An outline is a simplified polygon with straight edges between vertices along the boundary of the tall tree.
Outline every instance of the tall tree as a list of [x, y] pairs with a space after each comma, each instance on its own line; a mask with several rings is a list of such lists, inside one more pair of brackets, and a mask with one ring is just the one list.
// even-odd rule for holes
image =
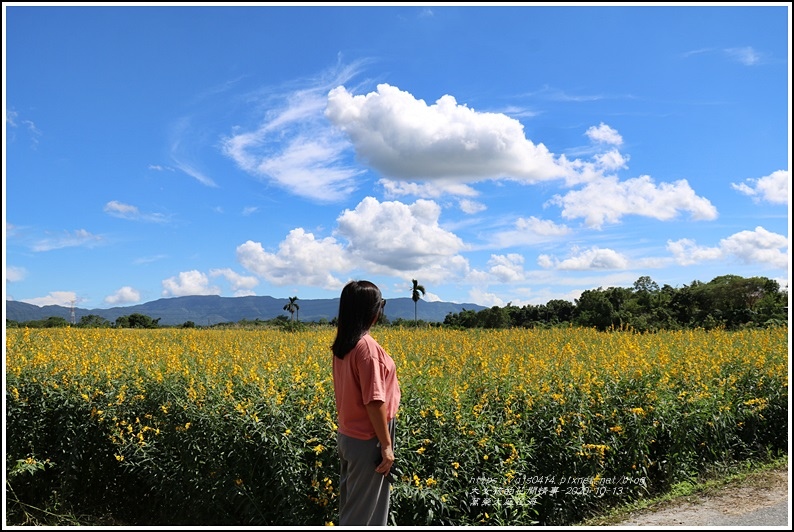
[[415, 305], [415, 322], [418, 322], [417, 313], [417, 305], [418, 301], [426, 292], [425, 287], [419, 284], [415, 278], [412, 281], [413, 286], [412, 287], [412, 299]]
[[292, 318], [294, 318], [294, 314], [299, 310], [299, 306], [296, 302], [299, 298], [296, 296], [291, 296], [288, 303], [282, 309], [289, 312]]

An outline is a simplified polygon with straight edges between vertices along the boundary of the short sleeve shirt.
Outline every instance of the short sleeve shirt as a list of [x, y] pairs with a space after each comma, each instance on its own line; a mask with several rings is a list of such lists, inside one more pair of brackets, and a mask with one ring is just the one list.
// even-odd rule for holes
[[338, 418], [338, 431], [347, 436], [368, 441], [376, 436], [365, 405], [373, 401], [382, 401], [386, 404], [388, 421], [394, 418], [399, 407], [401, 394], [396, 372], [396, 366], [393, 360], [380, 345], [367, 332], [343, 359], [333, 356], [333, 375], [335, 396]]

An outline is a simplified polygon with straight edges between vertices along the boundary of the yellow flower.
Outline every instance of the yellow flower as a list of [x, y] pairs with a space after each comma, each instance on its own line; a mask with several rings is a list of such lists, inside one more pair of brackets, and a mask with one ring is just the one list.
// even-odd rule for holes
[[313, 448], [314, 452], [317, 454], [319, 454], [325, 450], [325, 447], [321, 444], [319, 444]]
[[420, 447], [416, 452], [421, 455], [422, 454], [426, 451], [425, 447]]

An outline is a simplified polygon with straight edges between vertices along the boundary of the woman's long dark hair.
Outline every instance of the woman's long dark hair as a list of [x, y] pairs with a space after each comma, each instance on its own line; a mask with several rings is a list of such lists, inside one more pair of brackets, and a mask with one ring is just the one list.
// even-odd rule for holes
[[352, 350], [361, 338], [368, 330], [383, 308], [383, 300], [379, 289], [373, 282], [362, 280], [360, 281], [351, 281], [343, 288], [340, 299], [337, 321], [337, 332], [336, 337], [331, 347], [333, 354], [341, 359]]

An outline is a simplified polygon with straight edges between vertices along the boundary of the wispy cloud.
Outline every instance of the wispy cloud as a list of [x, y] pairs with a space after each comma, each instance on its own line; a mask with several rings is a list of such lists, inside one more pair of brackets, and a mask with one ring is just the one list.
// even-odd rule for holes
[[200, 134], [196, 131], [202, 129], [193, 124], [190, 117], [182, 117], [174, 126], [171, 135], [170, 155], [175, 167], [179, 170], [199, 181], [203, 185], [214, 188], [218, 187], [217, 183], [202, 170], [198, 167], [198, 163], [193, 161], [198, 159], [194, 152], [198, 151], [204, 147], [200, 145]]
[[752, 66], [761, 62], [761, 55], [755, 51], [752, 47], [741, 47], [737, 48], [728, 48], [723, 51], [732, 59], [746, 66]]
[[42, 239], [32, 245], [31, 249], [37, 252], [41, 252], [70, 247], [86, 247], [90, 248], [104, 243], [106, 239], [102, 236], [93, 234], [83, 229], [81, 229], [71, 232], [65, 232], [61, 235]]
[[123, 219], [134, 221], [138, 221], [158, 223], [164, 223], [168, 222], [168, 217], [161, 213], [143, 213], [137, 207], [114, 200], [107, 203], [104, 207], [104, 212], [112, 216]]
[[167, 258], [167, 255], [162, 254], [154, 256], [146, 257], [142, 257], [134, 260], [132, 264], [147, 264], [159, 261]]
[[720, 54], [735, 62], [739, 63], [746, 66], [752, 66], [757, 65], [763, 62], [763, 56], [749, 45], [744, 47], [716, 48], [703, 48], [687, 51], [680, 55], [685, 58], [699, 55], [716, 54]]
[[22, 126], [28, 133], [34, 148], [35, 148], [39, 141], [39, 139], [43, 134], [32, 120], [25, 119], [20, 117], [18, 112], [12, 109], [6, 111], [5, 117], [6, 131], [8, 134], [9, 140], [14, 140], [15, 137], [13, 131], [14, 130]]
[[334, 202], [345, 198], [356, 189], [355, 178], [364, 171], [347, 163], [349, 144], [339, 131], [331, 127], [323, 114], [327, 103], [326, 95], [331, 88], [348, 81], [357, 73], [361, 63], [346, 66], [340, 65], [298, 88], [284, 91], [272, 90], [257, 104], [266, 108], [264, 119], [253, 128], [239, 128], [222, 140], [222, 151], [244, 171], [257, 178], [278, 186], [296, 195], [320, 202]]

